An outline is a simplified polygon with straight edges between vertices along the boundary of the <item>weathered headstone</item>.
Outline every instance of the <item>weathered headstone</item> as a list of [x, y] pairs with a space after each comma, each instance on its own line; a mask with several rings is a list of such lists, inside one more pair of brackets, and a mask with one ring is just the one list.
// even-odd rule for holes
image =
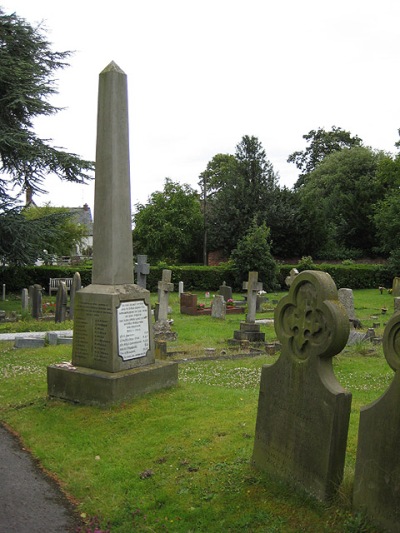
[[67, 288], [65, 282], [60, 281], [57, 291], [56, 297], [55, 318], [56, 323], [64, 322], [66, 320], [67, 310], [68, 297]]
[[70, 321], [74, 318], [75, 298], [77, 291], [81, 289], [82, 288], [81, 277], [79, 272], [75, 272], [73, 278], [70, 290], [70, 296], [69, 317]]
[[29, 296], [28, 289], [24, 288], [21, 292], [21, 302], [22, 312], [27, 312], [29, 307]]
[[400, 277], [394, 277], [392, 285], [392, 295], [395, 297], [400, 297]]
[[162, 280], [158, 282], [158, 302], [159, 304], [157, 321], [161, 322], [163, 321], [167, 321], [168, 317], [168, 307], [169, 293], [173, 291], [174, 287], [173, 283], [171, 283], [171, 278], [172, 274], [171, 270], [163, 269], [162, 274]]
[[394, 311], [400, 311], [400, 297], [395, 297], [394, 300]]
[[229, 343], [241, 342], [246, 340], [252, 342], [265, 342], [265, 333], [260, 331], [260, 325], [255, 322], [256, 317], [257, 299], [257, 293], [262, 290], [262, 283], [258, 281], [258, 272], [249, 272], [248, 281], [243, 283], [243, 288], [247, 290], [247, 311], [246, 320], [240, 323], [240, 330], [234, 331], [234, 339]]
[[33, 285], [32, 298], [32, 317], [38, 319], [43, 316], [42, 315], [42, 286], [38, 284], [34, 284], [36, 285]]
[[356, 318], [355, 314], [354, 301], [353, 293], [352, 289], [348, 288], [340, 288], [338, 291], [338, 296], [339, 300], [344, 307], [350, 320], [355, 320]]
[[56, 397], [82, 403], [105, 405], [128, 400], [138, 395], [177, 384], [177, 363], [155, 361], [149, 290], [133, 284], [133, 259], [131, 225], [131, 204], [129, 162], [127, 76], [113, 61], [104, 69], [99, 78], [98, 118], [96, 158], [92, 284], [76, 292], [75, 300], [72, 365], [51, 365], [48, 369], [48, 392], [50, 397]]
[[147, 276], [150, 272], [150, 265], [147, 261], [147, 255], [138, 255], [137, 258], [137, 262], [135, 266], [135, 270], [137, 275], [137, 285], [145, 289], [146, 289], [147, 277]]
[[342, 480], [351, 403], [351, 394], [345, 391], [336, 380], [332, 367], [332, 357], [344, 348], [349, 334], [349, 323], [347, 315], [338, 300], [336, 287], [332, 279], [326, 272], [304, 271], [296, 277], [291, 286], [288, 296], [282, 299], [275, 311], [275, 329], [281, 344], [281, 355], [275, 364], [262, 367], [253, 457], [253, 464], [273, 476], [300, 488], [322, 500], [326, 500], [334, 495]]
[[355, 509], [365, 512], [372, 520], [386, 531], [395, 533], [399, 531], [400, 523], [400, 457], [399, 453], [400, 433], [400, 313], [395, 313], [388, 322], [384, 331], [383, 344], [384, 354], [389, 365], [395, 373], [393, 380], [388, 389], [380, 398], [368, 406], [361, 408], [353, 494], [353, 504]]
[[34, 286], [32, 285], [30, 285], [28, 289], [28, 309], [31, 314], [32, 312], [32, 307], [34, 290]]
[[292, 268], [290, 271], [289, 276], [288, 275], [285, 279], [285, 283], [289, 289], [294, 280], [299, 273], [299, 272], [296, 268]]
[[189, 293], [182, 293], [180, 297], [180, 310], [181, 314], [196, 315], [197, 313], [197, 295]]
[[226, 315], [226, 302], [223, 295], [216, 295], [213, 299], [211, 307], [211, 315], [213, 318], [222, 319], [224, 320]]
[[222, 285], [219, 288], [219, 292], [218, 290], [219, 295], [222, 295], [225, 301], [226, 302], [232, 299], [232, 287], [226, 285], [226, 284], [225, 280]]

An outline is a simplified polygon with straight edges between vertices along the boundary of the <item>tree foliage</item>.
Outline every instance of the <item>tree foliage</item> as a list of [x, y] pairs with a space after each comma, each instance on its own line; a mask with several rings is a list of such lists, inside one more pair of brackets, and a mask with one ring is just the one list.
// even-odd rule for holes
[[17, 189], [24, 190], [28, 185], [34, 191], [43, 191], [42, 184], [46, 175], [53, 174], [64, 180], [81, 183], [91, 178], [89, 172], [94, 169], [92, 162], [81, 159], [76, 155], [51, 146], [49, 139], [41, 139], [34, 133], [33, 122], [37, 116], [53, 115], [60, 110], [52, 105], [48, 100], [56, 91], [55, 71], [67, 67], [66, 59], [70, 56], [70, 52], [53, 52], [41, 26], [33, 27], [23, 19], [14, 14], [8, 15], [0, 7], [0, 172], [3, 176], [0, 182], [0, 198], [8, 203]]
[[182, 185], [166, 178], [163, 191], [157, 191], [151, 194], [146, 205], [136, 204], [136, 211], [134, 215], [133, 246], [135, 254], [147, 254], [152, 262], [163, 260], [182, 263], [199, 261], [201, 257], [203, 228], [203, 217], [201, 212], [199, 195], [187, 184]]
[[238, 242], [237, 247], [232, 253], [231, 257], [237, 274], [237, 282], [246, 278], [249, 271], [257, 271], [259, 275], [259, 280], [263, 282], [265, 289], [270, 291], [276, 289], [277, 285], [277, 265], [271, 253], [270, 238], [270, 231], [265, 222], [260, 225], [254, 220], [247, 232]]
[[244, 136], [241, 141], [236, 147], [235, 155], [227, 154], [217, 154], [208, 164], [206, 170], [199, 176], [205, 202], [209, 249], [223, 249], [228, 256], [236, 246], [239, 239], [244, 236], [255, 218], [260, 225], [266, 218], [269, 204], [277, 187], [278, 177], [274, 171], [272, 165], [267, 159], [265, 151], [256, 137]]
[[322, 128], [315, 130], [311, 130], [302, 137], [310, 144], [304, 151], [298, 151], [294, 152], [289, 156], [287, 161], [295, 164], [300, 171], [299, 178], [294, 187], [299, 187], [304, 184], [304, 180], [305, 176], [314, 171], [318, 165], [329, 155], [345, 148], [349, 148], [362, 145], [362, 141], [357, 135], [353, 136], [349, 132], [342, 129], [340, 127], [332, 126], [331, 131], [326, 131]]

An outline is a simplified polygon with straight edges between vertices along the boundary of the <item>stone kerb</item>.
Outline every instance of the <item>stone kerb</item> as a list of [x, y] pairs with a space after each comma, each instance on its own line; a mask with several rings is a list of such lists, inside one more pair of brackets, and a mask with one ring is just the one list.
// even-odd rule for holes
[[400, 312], [396, 312], [389, 320], [384, 332], [383, 343], [384, 354], [389, 365], [395, 373], [393, 380], [388, 389], [379, 399], [367, 406], [361, 408], [353, 496], [353, 504], [355, 509], [363, 511], [376, 523], [389, 532], [398, 532], [400, 521], [400, 458], [399, 454], [400, 430]]
[[288, 296], [282, 299], [275, 311], [275, 329], [282, 346], [281, 354], [276, 363], [262, 368], [253, 457], [253, 464], [273, 476], [306, 491], [321, 500], [328, 500], [334, 495], [342, 480], [352, 395], [340, 386], [333, 373], [332, 357], [344, 348], [349, 334], [349, 321], [343, 306], [339, 303], [335, 284], [329, 274], [322, 272], [304, 271], [293, 280]]

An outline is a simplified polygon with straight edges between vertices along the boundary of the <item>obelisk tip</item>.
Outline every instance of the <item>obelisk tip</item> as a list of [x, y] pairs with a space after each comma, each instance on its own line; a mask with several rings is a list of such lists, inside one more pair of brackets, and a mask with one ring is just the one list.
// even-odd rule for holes
[[123, 70], [113, 61], [111, 61], [105, 68], [101, 73], [101, 74], [113, 71], [116, 72], [118, 72], [122, 74], [125, 74]]

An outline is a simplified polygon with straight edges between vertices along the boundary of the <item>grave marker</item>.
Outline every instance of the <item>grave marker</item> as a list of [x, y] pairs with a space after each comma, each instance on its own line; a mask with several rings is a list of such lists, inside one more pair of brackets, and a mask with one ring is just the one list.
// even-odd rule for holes
[[56, 297], [55, 318], [55, 323], [64, 322], [66, 319], [68, 298], [67, 289], [65, 282], [60, 281], [57, 291]]
[[225, 280], [222, 285], [219, 288], [219, 295], [222, 295], [225, 301], [226, 302], [232, 299], [232, 287], [226, 285], [226, 284]]
[[70, 298], [69, 317], [70, 321], [74, 318], [75, 296], [78, 290], [80, 290], [82, 287], [81, 281], [81, 277], [79, 272], [75, 272], [73, 278], [70, 291]]
[[392, 285], [392, 293], [393, 297], [400, 297], [400, 277], [394, 277]]
[[35, 284], [34, 286], [33, 284], [32, 295], [32, 317], [36, 319], [38, 319], [43, 316], [42, 315], [42, 289], [41, 285], [37, 284]]
[[27, 312], [29, 307], [29, 296], [28, 289], [24, 288], [21, 292], [21, 302], [22, 312]]
[[348, 288], [340, 288], [338, 291], [338, 296], [339, 300], [344, 307], [350, 320], [355, 320], [356, 316], [355, 315], [354, 300], [353, 293], [352, 289]]
[[325, 272], [304, 271], [295, 278], [286, 297], [281, 300], [275, 311], [275, 327], [278, 338], [282, 344], [280, 357], [274, 365], [264, 365], [262, 369], [253, 457], [253, 464], [273, 476], [300, 488], [322, 500], [330, 499], [334, 495], [342, 480], [351, 403], [351, 394], [345, 391], [336, 380], [332, 367], [332, 357], [344, 348], [349, 334], [349, 323], [347, 315], [338, 300], [336, 287], [331, 277]]
[[112, 61], [99, 75], [94, 217], [92, 283], [76, 293], [75, 302], [72, 365], [51, 365], [48, 369], [48, 390], [49, 396], [87, 404], [106, 405], [131, 399], [138, 395], [175, 385], [177, 381], [177, 363], [155, 361], [150, 308], [150, 293], [145, 289], [133, 284], [133, 265], [129, 160], [127, 75]]
[[244, 341], [257, 342], [265, 342], [265, 333], [260, 331], [260, 325], [255, 323], [257, 304], [257, 293], [262, 290], [262, 283], [258, 281], [258, 272], [249, 272], [248, 281], [243, 283], [243, 288], [247, 290], [247, 311], [246, 320], [240, 323], [240, 330], [234, 331], [234, 339], [229, 341], [230, 344], [240, 343]]
[[361, 408], [353, 494], [353, 504], [356, 509], [364, 512], [376, 523], [389, 532], [399, 532], [400, 516], [400, 458], [399, 454], [400, 432], [400, 313], [395, 313], [388, 322], [384, 332], [383, 343], [383, 348], [386, 360], [395, 373], [392, 381], [386, 392], [378, 399], [371, 404]]
[[147, 277], [147, 276], [150, 272], [150, 265], [147, 261], [147, 255], [137, 255], [137, 262], [135, 266], [135, 270], [137, 275], [137, 285], [145, 289], [146, 289]]
[[174, 286], [171, 282], [172, 270], [163, 269], [162, 274], [162, 280], [158, 282], [158, 301], [159, 304], [158, 309], [158, 315], [157, 322], [167, 321], [168, 317], [168, 307], [169, 293], [173, 291]]
[[223, 295], [216, 295], [213, 299], [211, 307], [211, 316], [214, 318], [221, 319], [225, 320], [226, 312], [226, 302]]

